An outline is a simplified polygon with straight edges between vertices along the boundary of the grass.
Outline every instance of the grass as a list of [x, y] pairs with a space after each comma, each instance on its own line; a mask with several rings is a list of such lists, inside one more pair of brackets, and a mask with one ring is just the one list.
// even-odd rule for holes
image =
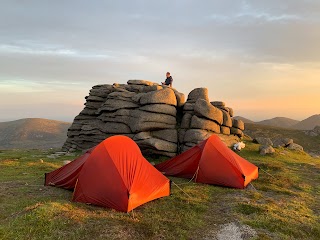
[[[319, 160], [314, 159], [305, 153], [288, 151], [281, 149], [273, 156], [264, 157], [260, 160], [257, 155], [257, 145], [253, 145], [241, 154], [247, 159], [252, 162], [271, 175], [265, 174], [261, 172], [259, 181], [255, 181], [254, 185], [258, 191], [249, 201], [249, 206], [259, 209], [252, 213], [250, 218], [242, 215], [240, 216], [243, 221], [253, 227], [259, 229], [266, 230], [270, 233], [276, 233], [282, 239], [292, 239], [293, 236], [296, 239], [320, 239], [320, 220], [319, 216], [320, 210], [320, 164]], [[247, 208], [239, 203], [238, 210]]]
[[[214, 206], [214, 211], [219, 213], [219, 209], [227, 207], [223, 214], [226, 222], [235, 220], [253, 227], [258, 232], [258, 239], [320, 239], [320, 166], [320, 162], [303, 152], [299, 152], [289, 151], [282, 149], [277, 150], [275, 154], [270, 156], [259, 156], [258, 151], [259, 145], [250, 143], [245, 150], [239, 154], [260, 167], [260, 173], [259, 180], [252, 183], [254, 187], [250, 186], [246, 191], [235, 191], [232, 189], [223, 189], [224, 206], [220, 207]], [[208, 224], [203, 229], [213, 224], [217, 221], [209, 218]]]
[[[135, 209], [133, 213], [120, 213], [113, 210], [78, 203], [70, 202], [72, 192], [57, 188], [43, 186], [44, 174], [61, 166], [64, 160], [69, 160], [75, 157], [61, 157], [57, 159], [46, 158], [49, 152], [36, 150], [10, 150], [0, 151], [0, 239], [175, 239], [203, 239], [209, 236], [214, 236], [224, 223], [234, 222], [251, 226], [257, 233], [256, 239], [320, 239], [320, 162], [304, 153], [289, 151], [281, 149], [271, 156], [259, 156], [258, 151], [258, 145], [250, 143], [240, 154], [261, 168], [259, 179], [253, 182], [254, 189], [251, 185], [246, 190], [240, 190], [200, 184], [189, 183], [185, 180], [175, 178], [171, 179], [178, 184], [182, 183], [183, 192], [173, 185], [171, 196], [153, 201]], [[148, 159], [154, 161], [160, 161], [164, 159]], [[193, 197], [190, 199], [184, 192]]]
[[[208, 201], [210, 194], [210, 187], [205, 185], [199, 186], [191, 184], [182, 187], [187, 194], [194, 196], [190, 198], [178, 189], [173, 187], [171, 196], [151, 202], [140, 207], [129, 214], [117, 212], [113, 210], [77, 203], [70, 202], [72, 192], [57, 188], [43, 186], [45, 172], [51, 171], [62, 165], [62, 161], [73, 157], [62, 157], [56, 160], [46, 158], [47, 152], [31, 151], [17, 151], [1, 151], [0, 156], [0, 232], [0, 239], [87, 239], [91, 238], [98, 239], [163, 239], [186, 238], [192, 229], [203, 224], [203, 220], [197, 216], [204, 214], [208, 208]], [[174, 179], [177, 184], [187, 181], [186, 180]]]

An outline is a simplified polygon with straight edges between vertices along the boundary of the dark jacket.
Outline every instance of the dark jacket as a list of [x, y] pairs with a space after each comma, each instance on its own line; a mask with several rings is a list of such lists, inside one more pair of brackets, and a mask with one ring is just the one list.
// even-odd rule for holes
[[172, 76], [168, 76], [170, 77], [166, 78], [165, 83], [165, 85], [169, 85], [172, 84], [173, 80]]

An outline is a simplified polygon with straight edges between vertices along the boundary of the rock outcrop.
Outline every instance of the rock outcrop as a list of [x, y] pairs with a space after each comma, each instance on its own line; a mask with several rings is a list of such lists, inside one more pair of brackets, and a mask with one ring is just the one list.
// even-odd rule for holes
[[287, 147], [291, 144], [293, 143], [293, 139], [287, 138], [277, 138], [273, 139], [273, 146], [277, 148], [280, 147]]
[[275, 153], [275, 151], [273, 147], [269, 145], [261, 145], [259, 148], [260, 155], [264, 155], [271, 154]]
[[136, 141], [144, 154], [154, 154], [167, 156], [171, 157], [195, 145], [204, 140], [214, 133], [219, 134], [224, 141], [229, 145], [237, 141], [243, 136], [244, 124], [241, 120], [232, 119], [233, 114], [233, 110], [225, 106], [224, 102], [210, 102], [207, 88], [197, 88], [190, 92], [186, 102], [184, 94], [179, 92], [175, 89], [160, 85], [149, 81], [141, 80], [129, 80], [127, 84], [99, 85], [94, 86], [86, 98], [85, 107], [75, 119], [68, 132], [68, 138], [63, 147], [63, 150], [71, 152], [77, 149], [81, 150], [90, 148], [96, 145], [109, 136], [120, 134], [125, 135]]
[[301, 145], [294, 143], [290, 143], [287, 147], [288, 149], [298, 151], [304, 151], [303, 147]]
[[304, 133], [309, 136], [316, 137], [316, 136], [320, 136], [320, 126], [315, 126], [313, 130], [305, 130]]
[[270, 154], [275, 152], [275, 149], [272, 147], [279, 148], [286, 148], [292, 150], [298, 151], [302, 151], [304, 150], [302, 146], [293, 142], [293, 140], [289, 138], [274, 138], [272, 141], [270, 138], [262, 137], [257, 137], [253, 139], [253, 142], [256, 143], [260, 144], [259, 151], [261, 155], [263, 155]]
[[[224, 102], [209, 102], [208, 91], [206, 88], [197, 88], [189, 93], [187, 100], [183, 107], [183, 115], [180, 128], [179, 135], [180, 151], [182, 152], [196, 145], [200, 142], [204, 140], [213, 134], [219, 134], [230, 135], [231, 133], [239, 137], [243, 136], [244, 125], [242, 121], [232, 121], [233, 111], [231, 108], [226, 107]], [[237, 131], [231, 131], [232, 128], [239, 130]], [[240, 123], [242, 131], [237, 124]]]
[[273, 143], [271, 139], [269, 138], [261, 137], [257, 137], [252, 140], [254, 141], [252, 142], [257, 143], [262, 145], [273, 146]]

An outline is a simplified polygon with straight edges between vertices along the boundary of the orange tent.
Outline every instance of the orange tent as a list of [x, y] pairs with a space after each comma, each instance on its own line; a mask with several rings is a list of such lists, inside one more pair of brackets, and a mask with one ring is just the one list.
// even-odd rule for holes
[[195, 182], [211, 184], [237, 188], [244, 188], [253, 180], [258, 178], [258, 167], [252, 164], [235, 153], [224, 144], [217, 135], [213, 135], [206, 140], [183, 153], [171, 159], [156, 165], [155, 167], [160, 171], [166, 175], [171, 176], [193, 179]]
[[75, 186], [80, 172], [83, 166], [87, 159], [90, 155], [94, 148], [91, 148], [83, 155], [74, 160], [68, 164], [64, 166], [49, 173], [45, 173], [45, 185], [50, 185], [59, 187], [67, 189], [74, 189]]
[[74, 188], [73, 201], [87, 203], [115, 209], [119, 211], [128, 212], [137, 207], [147, 202], [170, 194], [170, 180], [165, 177], [156, 169], [143, 157], [139, 148], [133, 140], [125, 136], [113, 136], [103, 141], [93, 149], [89, 150], [85, 155], [62, 167], [50, 173], [46, 174], [45, 185], [51, 185], [70, 189]]

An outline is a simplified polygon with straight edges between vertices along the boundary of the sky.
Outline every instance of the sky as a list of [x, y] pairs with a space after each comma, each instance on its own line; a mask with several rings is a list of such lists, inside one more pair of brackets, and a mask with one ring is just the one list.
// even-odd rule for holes
[[67, 121], [71, 121], [83, 109], [84, 99], [93, 85], [100, 84], [125, 83], [130, 79], [143, 79], [161, 83], [165, 78], [165, 72], [171, 71], [174, 81], [174, 87], [187, 95], [193, 89], [199, 87], [208, 87], [210, 99], [223, 101], [235, 110], [235, 114], [257, 121], [278, 116], [282, 116], [300, 120], [320, 112], [320, 0], [262, 0], [258, 1], [224, 0], [157, 0], [119, 1], [45, 0], [37, 1], [1, 0], [0, 17], [0, 122], [28, 117], [39, 117]]

